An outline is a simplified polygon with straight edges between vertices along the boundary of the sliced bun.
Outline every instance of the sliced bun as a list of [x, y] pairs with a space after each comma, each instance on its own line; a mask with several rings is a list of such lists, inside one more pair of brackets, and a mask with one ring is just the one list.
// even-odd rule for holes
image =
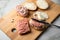
[[36, 5], [41, 9], [47, 9], [49, 6], [47, 2], [45, 1], [47, 0], [36, 0]]
[[28, 9], [27, 8], [22, 6], [23, 5], [18, 5], [16, 8], [19, 15], [25, 17], [28, 15]]
[[17, 24], [17, 28], [18, 34], [22, 34], [20, 35], [26, 34], [30, 32], [30, 29], [28, 21], [30, 21], [26, 18], [23, 19], [18, 21]]
[[29, 21], [30, 27], [31, 25], [34, 29], [39, 30], [44, 30], [45, 29], [45, 25], [42, 23], [40, 23], [34, 20], [30, 19]]
[[47, 13], [38, 11], [37, 11], [33, 14], [33, 18], [39, 20], [43, 20], [48, 19], [48, 17]]
[[32, 2], [26, 2], [22, 5], [25, 7], [30, 10], [36, 10], [37, 8], [36, 4], [35, 4]]

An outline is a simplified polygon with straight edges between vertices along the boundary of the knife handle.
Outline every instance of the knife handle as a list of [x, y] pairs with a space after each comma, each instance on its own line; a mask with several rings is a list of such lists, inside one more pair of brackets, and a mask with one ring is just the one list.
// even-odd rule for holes
[[50, 25], [52, 26], [56, 26], [54, 27], [60, 28], [60, 26], [52, 24]]

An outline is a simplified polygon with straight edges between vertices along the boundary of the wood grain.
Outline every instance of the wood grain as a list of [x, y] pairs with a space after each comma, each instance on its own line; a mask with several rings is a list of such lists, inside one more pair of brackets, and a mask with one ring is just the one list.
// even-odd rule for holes
[[[15, 9], [11, 10], [7, 15], [5, 15], [0, 23], [0, 26], [1, 30], [5, 32], [11, 39], [12, 40], [34, 40], [44, 31], [38, 31], [31, 27], [31, 33], [30, 33], [26, 35], [24, 35], [22, 36], [17, 33], [17, 29], [16, 32], [14, 32], [10, 31], [14, 28], [16, 28], [16, 24], [19, 19], [20, 19], [20, 20], [24, 18], [20, 16], [19, 16], [16, 10], [17, 9]], [[46, 21], [50, 23], [59, 15], [60, 11], [60, 6], [58, 5], [57, 5], [49, 0], [46, 1], [49, 3], [50, 7], [46, 10], [37, 9], [39, 10], [37, 11], [42, 11], [47, 13], [49, 17], [48, 21], [47, 19]], [[36, 12], [34, 11], [30, 11], [30, 16], [26, 18], [29, 18], [29, 20], [32, 16], [33, 12]], [[12, 23], [13, 18], [14, 20]]]

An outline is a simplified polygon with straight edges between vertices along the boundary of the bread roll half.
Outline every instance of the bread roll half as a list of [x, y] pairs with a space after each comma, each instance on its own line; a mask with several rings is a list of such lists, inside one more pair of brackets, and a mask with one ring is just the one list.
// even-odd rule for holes
[[38, 30], [42, 30], [41, 31], [45, 29], [45, 27], [46, 29], [45, 24], [38, 22], [34, 20], [30, 19], [29, 21], [30, 27], [31, 25], [34, 29]]
[[47, 9], [49, 6], [47, 2], [45, 1], [47, 0], [36, 0], [36, 5], [41, 9]]
[[30, 10], [36, 10], [37, 8], [36, 4], [32, 2], [26, 2], [22, 5], [25, 7]]
[[44, 20], [48, 18], [48, 17], [47, 13], [38, 11], [37, 11], [33, 14], [33, 18], [39, 20]]

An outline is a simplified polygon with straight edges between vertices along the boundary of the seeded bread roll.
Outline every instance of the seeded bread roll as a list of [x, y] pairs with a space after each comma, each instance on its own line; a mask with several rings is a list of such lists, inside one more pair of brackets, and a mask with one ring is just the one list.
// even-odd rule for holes
[[28, 9], [27, 8], [22, 6], [23, 5], [18, 5], [16, 8], [19, 15], [25, 17], [28, 15]]
[[35, 13], [34, 11], [33, 18], [39, 20], [44, 20], [48, 19], [48, 17], [47, 13], [38, 11], [36, 11]]
[[45, 29], [45, 25], [44, 24], [31, 19], [29, 21], [30, 27], [31, 25], [34, 29], [38, 30], [42, 30], [41, 31]]
[[23, 19], [18, 21], [17, 24], [17, 28], [18, 34], [22, 34], [21, 35], [29, 33], [30, 31], [29, 23], [27, 18], [25, 18]]
[[22, 5], [25, 7], [30, 10], [36, 10], [37, 8], [36, 4], [33, 2], [26, 2]]
[[47, 9], [49, 6], [47, 2], [45, 1], [47, 0], [36, 0], [36, 5], [41, 9]]

